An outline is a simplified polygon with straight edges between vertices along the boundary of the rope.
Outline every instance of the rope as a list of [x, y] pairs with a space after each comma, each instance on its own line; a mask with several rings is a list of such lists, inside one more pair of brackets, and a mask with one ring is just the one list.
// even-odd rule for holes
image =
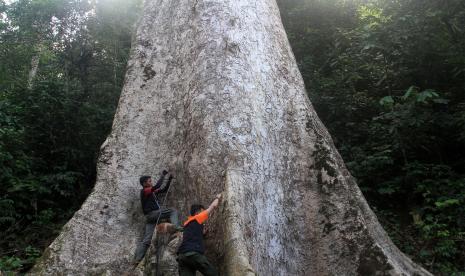
[[[160, 235], [156, 234], [156, 244], [155, 244], [157, 252], [156, 255], [156, 276], [160, 275], [159, 274], [159, 267], [160, 251], [159, 244], [158, 239], [159, 241], [159, 236]], [[162, 211], [162, 206], [164, 206], [166, 202], [167, 197], [172, 184], [171, 182], [164, 197], [163, 202], [161, 206], [159, 204], [160, 211], [156, 221], [155, 228], [156, 229], [163, 210]], [[156, 232], [158, 232], [157, 229]], [[174, 178], [171, 180], [172, 181]]]
[[[170, 185], [168, 188], [163, 200], [163, 202], [161, 206], [159, 204], [160, 211], [156, 221], [156, 224], [155, 225], [157, 226], [162, 213], [162, 206], [164, 206], [165, 205], [168, 194], [171, 187], [171, 182]], [[158, 205], [158, 202], [157, 203]]]

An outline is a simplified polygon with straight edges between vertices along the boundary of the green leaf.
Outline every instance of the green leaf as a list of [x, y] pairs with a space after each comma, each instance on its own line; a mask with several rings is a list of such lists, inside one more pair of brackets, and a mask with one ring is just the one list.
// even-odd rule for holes
[[434, 98], [439, 96], [435, 91], [431, 89], [427, 89], [427, 90], [420, 92], [417, 96], [417, 102], [425, 103], [427, 99]]
[[383, 106], [384, 106], [388, 107], [393, 105], [394, 103], [394, 99], [390, 96], [386, 96], [382, 98], [379, 102], [380, 105]]
[[435, 202], [436, 207], [439, 207], [437, 208], [442, 209], [451, 206], [455, 205], [459, 205], [460, 203], [460, 201], [456, 199], [448, 199], [444, 201], [439, 201]]

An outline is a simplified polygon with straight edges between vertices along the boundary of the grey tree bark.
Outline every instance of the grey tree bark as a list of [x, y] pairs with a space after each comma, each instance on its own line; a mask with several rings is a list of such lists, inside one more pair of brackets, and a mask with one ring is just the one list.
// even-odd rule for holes
[[207, 242], [207, 255], [225, 275], [431, 275], [396, 248], [380, 225], [344, 164], [327, 131], [317, 116], [306, 94], [303, 82], [283, 28], [275, 0], [154, 0], [145, 2], [145, 12], [139, 25], [124, 86], [110, 136], [102, 146], [95, 188], [82, 207], [66, 225], [60, 235], [48, 249], [32, 273], [47, 275], [119, 275], [127, 269], [143, 229], [143, 219], [140, 208], [138, 176], [158, 172], [167, 167], [177, 175], [168, 202], [186, 216], [190, 203], [208, 204], [218, 192], [224, 191], [225, 199], [220, 208], [209, 220], [210, 233]]
[[36, 78], [38, 72], [40, 59], [41, 54], [43, 50], [43, 47], [40, 42], [39, 42], [35, 52], [31, 59], [30, 69], [29, 72], [28, 77], [27, 88], [31, 90], [33, 87], [35, 78]]

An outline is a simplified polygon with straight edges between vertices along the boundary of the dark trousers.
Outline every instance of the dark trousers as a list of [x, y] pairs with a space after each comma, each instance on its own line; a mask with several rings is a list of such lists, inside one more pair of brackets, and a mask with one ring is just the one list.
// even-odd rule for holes
[[216, 269], [215, 269], [204, 255], [196, 252], [188, 252], [179, 254], [177, 259], [179, 264], [179, 276], [195, 276], [196, 271], [200, 271], [204, 276], [217, 276], [219, 275]]
[[146, 219], [144, 234], [142, 241], [137, 246], [134, 258], [134, 262], [139, 262], [144, 258], [145, 254], [151, 243], [152, 238], [156, 225], [159, 216], [159, 221], [163, 219], [169, 219], [171, 223], [178, 227], [179, 227], [178, 214], [175, 209], [163, 208], [160, 210], [153, 211], [145, 215]]

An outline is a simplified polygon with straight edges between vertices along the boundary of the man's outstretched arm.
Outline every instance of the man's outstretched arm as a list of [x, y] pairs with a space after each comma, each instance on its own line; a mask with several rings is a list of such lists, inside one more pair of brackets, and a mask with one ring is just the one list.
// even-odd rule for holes
[[164, 193], [169, 189], [171, 182], [174, 177], [171, 174], [168, 179], [167, 183], [163, 188], [158, 190], [158, 191], [155, 192], [157, 193]]
[[162, 174], [156, 183], [153, 187], [153, 191], [155, 191], [155, 190], [160, 188], [163, 183], [165, 177], [168, 173], [168, 171], [164, 170], [163, 169]]
[[200, 224], [204, 224], [208, 218], [210, 213], [218, 206], [220, 200], [222, 195], [221, 196], [221, 193], [216, 196], [216, 197], [207, 209], [194, 216], [194, 217], [197, 221]]
[[210, 205], [206, 210], [207, 213], [209, 214], [217, 207], [222, 196], [222, 194], [221, 193], [216, 196], [216, 197]]

